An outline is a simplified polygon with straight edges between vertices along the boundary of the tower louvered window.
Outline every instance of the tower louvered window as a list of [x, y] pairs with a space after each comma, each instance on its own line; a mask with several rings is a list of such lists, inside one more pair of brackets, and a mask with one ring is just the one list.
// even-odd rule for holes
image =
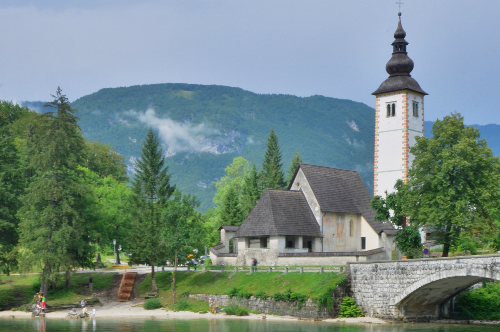
[[413, 116], [415, 117], [419, 117], [418, 104], [418, 102], [414, 101], [413, 102]]
[[387, 103], [386, 110], [387, 108], [386, 117], [394, 117], [396, 114], [396, 103], [394, 102], [389, 102], [391, 103]]

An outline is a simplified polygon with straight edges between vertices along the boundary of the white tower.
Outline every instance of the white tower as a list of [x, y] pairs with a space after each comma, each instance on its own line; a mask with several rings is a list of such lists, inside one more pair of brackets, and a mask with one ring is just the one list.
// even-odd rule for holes
[[415, 136], [424, 136], [424, 95], [428, 94], [422, 90], [416, 80], [411, 77], [410, 73], [413, 69], [414, 63], [407, 55], [406, 48], [408, 44], [405, 39], [406, 34], [401, 25], [401, 13], [399, 13], [399, 20], [398, 27], [394, 35], [393, 50], [392, 57], [386, 65], [386, 70], [390, 76], [380, 86], [373, 94], [376, 99], [374, 170], [374, 195], [385, 197], [385, 191], [389, 193], [394, 191], [393, 187], [397, 179], [403, 179], [406, 183], [408, 171], [414, 158], [409, 152], [409, 147], [415, 144]]

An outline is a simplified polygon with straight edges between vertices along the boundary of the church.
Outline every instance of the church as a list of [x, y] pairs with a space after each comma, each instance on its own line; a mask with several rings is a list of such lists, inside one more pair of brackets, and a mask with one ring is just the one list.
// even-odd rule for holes
[[[221, 243], [209, 249], [213, 265], [248, 266], [254, 257], [260, 265], [268, 266], [310, 265], [341, 265], [351, 261], [391, 260], [394, 249], [394, 240], [397, 230], [389, 223], [374, 221], [375, 212], [370, 207], [371, 196], [358, 172], [300, 163], [287, 190], [267, 189], [241, 226], [220, 226]], [[410, 74], [415, 64], [407, 55], [406, 34], [401, 25], [401, 13], [399, 13], [399, 21], [394, 37], [392, 56], [385, 67], [389, 76], [373, 94], [376, 98], [375, 117], [374, 174], [374, 195], [385, 196], [385, 192], [391, 192], [397, 179], [407, 180], [407, 173], [414, 158], [408, 150], [415, 142], [415, 136], [424, 136], [424, 98], [426, 94]]]

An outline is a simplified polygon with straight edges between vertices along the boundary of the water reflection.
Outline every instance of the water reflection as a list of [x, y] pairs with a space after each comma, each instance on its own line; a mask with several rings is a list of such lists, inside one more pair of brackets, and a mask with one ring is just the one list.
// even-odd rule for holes
[[[382, 325], [374, 324], [352, 325], [340, 323], [334, 323], [293, 321], [246, 320], [230, 319], [202, 319], [188, 320], [166, 319], [115, 319], [91, 318], [74, 320], [70, 319], [61, 320], [49, 319], [19, 319], [0, 319], [0, 332], [18, 332], [29, 331], [44, 332], [48, 331], [52, 332], [67, 331], [78, 332], [82, 331], [127, 332], [137, 331], [154, 332], [158, 331], [175, 332], [272, 332], [471, 332], [471, 326], [463, 325], [409, 324], [392, 324]], [[473, 326], [473, 330], [479, 332], [489, 332], [498, 331], [498, 327], [478, 326]]]

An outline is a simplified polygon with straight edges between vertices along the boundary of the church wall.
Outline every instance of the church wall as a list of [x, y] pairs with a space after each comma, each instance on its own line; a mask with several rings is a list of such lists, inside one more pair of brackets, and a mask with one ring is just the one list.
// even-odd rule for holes
[[379, 242], [380, 237], [379, 236], [376, 232], [369, 224], [365, 219], [364, 217], [361, 217], [361, 222], [359, 244], [359, 250], [361, 250], [361, 237], [366, 237], [366, 250], [376, 249], [381, 247], [380, 240]]
[[[359, 250], [358, 246], [360, 230], [360, 215], [355, 214], [332, 213], [328, 212], [324, 213], [323, 220], [324, 235], [323, 242], [323, 252], [331, 252], [354, 251]], [[350, 229], [352, 224], [352, 234]]]
[[290, 190], [302, 190], [309, 205], [320, 227], [321, 227], [321, 223], [322, 215], [319, 204], [302, 170], [299, 169]]
[[[416, 141], [415, 137], [420, 136], [424, 137], [424, 111], [423, 96], [413, 93], [408, 93], [408, 108], [409, 112], [408, 121], [408, 129], [409, 127], [408, 135], [408, 146], [410, 147], [415, 145]], [[412, 105], [413, 101], [418, 102], [419, 106], [419, 112], [418, 117], [413, 117], [413, 112]], [[415, 157], [408, 151], [408, 158], [407, 169], [411, 168], [412, 163]]]

